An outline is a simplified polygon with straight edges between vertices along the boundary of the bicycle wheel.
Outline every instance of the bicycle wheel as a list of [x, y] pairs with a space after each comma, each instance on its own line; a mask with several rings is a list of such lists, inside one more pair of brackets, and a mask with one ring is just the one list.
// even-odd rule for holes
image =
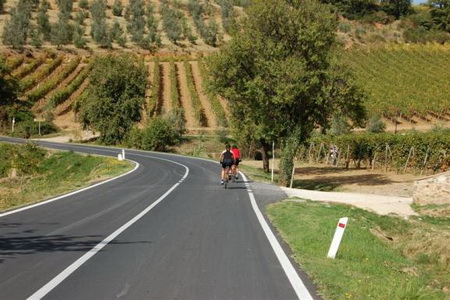
[[229, 181], [228, 172], [229, 172], [229, 168], [226, 168], [225, 171], [225, 177], [226, 177], [224, 181], [224, 188], [227, 189]]

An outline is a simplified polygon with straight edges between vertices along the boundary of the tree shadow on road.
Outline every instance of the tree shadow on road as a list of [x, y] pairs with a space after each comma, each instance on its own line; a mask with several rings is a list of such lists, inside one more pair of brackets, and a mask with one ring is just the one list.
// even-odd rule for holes
[[[41, 236], [43, 235], [31, 235], [32, 230], [24, 230], [22, 231], [10, 232], [7, 234], [0, 237], [0, 264], [9, 259], [15, 259], [19, 256], [24, 255], [28, 255], [40, 253], [59, 252], [86, 252], [90, 250], [102, 241], [107, 236], [93, 235], [79, 236], [57, 235]], [[132, 244], [153, 243], [150, 241], [144, 241], [122, 242], [114, 239], [110, 244], [115, 245]], [[3, 222], [0, 225], [1, 228], [5, 228], [13, 225]], [[21, 224], [14, 224], [15, 227]]]

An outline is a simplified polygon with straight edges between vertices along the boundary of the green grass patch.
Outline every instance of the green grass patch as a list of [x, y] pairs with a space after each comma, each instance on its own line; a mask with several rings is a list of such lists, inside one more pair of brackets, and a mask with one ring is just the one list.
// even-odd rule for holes
[[[259, 168], [242, 164], [239, 164], [239, 169], [244, 172], [246, 176], [255, 181], [259, 181], [263, 182], [270, 183], [272, 177], [271, 173], [267, 173], [263, 172], [261, 168]], [[274, 174], [274, 182], [278, 182], [278, 174]], [[262, 163], [261, 161], [261, 165], [262, 167]]]
[[[447, 299], [450, 295], [443, 292], [449, 288], [450, 262], [448, 228], [422, 222], [418, 219], [406, 220], [395, 217], [381, 216], [345, 205], [332, 205], [319, 202], [299, 202], [285, 201], [267, 206], [267, 213], [275, 226], [292, 249], [296, 260], [318, 286], [320, 292], [325, 299]], [[336, 259], [327, 259], [327, 254], [338, 220], [342, 217], [349, 217], [348, 225], [339, 250]]]
[[38, 164], [36, 172], [32, 174], [19, 174], [13, 177], [0, 178], [0, 211], [2, 211], [37, 202], [78, 189], [88, 186], [92, 184], [118, 175], [132, 169], [133, 165], [126, 161], [119, 161], [114, 158], [103, 157], [87, 155], [83, 155], [72, 152], [52, 152], [48, 151], [46, 157]]

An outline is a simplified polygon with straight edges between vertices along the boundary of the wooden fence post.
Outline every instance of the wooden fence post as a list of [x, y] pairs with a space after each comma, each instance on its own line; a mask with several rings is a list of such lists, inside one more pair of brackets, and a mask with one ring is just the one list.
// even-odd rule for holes
[[309, 163], [312, 163], [312, 157], [311, 153], [314, 148], [315, 150], [315, 146], [313, 142], [311, 142], [310, 145], [308, 156]]
[[415, 156], [415, 150], [414, 146], [412, 146], [409, 152], [406, 163], [405, 164], [403, 171], [403, 173], [406, 171], [409, 161], [411, 157], [411, 156]]
[[319, 149], [319, 150], [316, 157], [316, 163], [319, 163], [320, 161], [320, 157], [322, 153], [323, 150], [324, 152], [325, 146], [324, 148], [324, 143], [321, 143]]
[[347, 145], [346, 161], [346, 169], [350, 168], [349, 167], [349, 163], [350, 163], [349, 159], [350, 145]]
[[390, 147], [388, 143], [386, 143], [385, 158], [385, 167], [384, 165], [385, 172], [387, 171], [388, 159], [388, 151], [391, 157], [392, 155], [392, 153]]
[[430, 148], [428, 145], [424, 161], [422, 166], [420, 175], [422, 175], [424, 170], [425, 170], [429, 155]]

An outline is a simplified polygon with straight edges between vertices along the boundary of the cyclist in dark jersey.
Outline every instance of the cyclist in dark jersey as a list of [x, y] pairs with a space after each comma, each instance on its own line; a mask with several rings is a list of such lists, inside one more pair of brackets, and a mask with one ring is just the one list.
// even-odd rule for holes
[[225, 174], [225, 169], [228, 168], [226, 167], [231, 168], [235, 161], [235, 158], [233, 154], [230, 150], [230, 145], [228, 144], [225, 145], [226, 149], [221, 153], [220, 158], [220, 163], [222, 164], [221, 179], [221, 184], [224, 184], [224, 179], [226, 179], [227, 174]]

